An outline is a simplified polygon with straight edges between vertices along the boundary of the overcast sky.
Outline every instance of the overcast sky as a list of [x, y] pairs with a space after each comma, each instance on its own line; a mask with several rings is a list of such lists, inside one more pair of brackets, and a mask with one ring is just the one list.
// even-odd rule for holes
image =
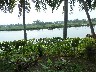
[[[64, 19], [64, 14], [62, 14], [63, 10], [63, 3], [62, 3], [58, 10], [54, 10], [53, 14], [51, 8], [47, 6], [49, 8], [45, 11], [41, 10], [40, 12], [37, 12], [34, 7], [36, 5], [32, 4], [31, 6], [31, 10], [30, 13], [26, 13], [26, 21], [24, 22], [29, 23], [31, 23], [36, 20], [39, 19], [37, 20], [46, 21], [53, 21], [51, 22], [58, 21], [63, 21]], [[4, 13], [0, 11], [0, 24], [13, 24], [22, 23], [22, 16], [20, 17], [18, 17], [18, 8], [17, 7], [13, 10], [15, 11], [11, 14], [8, 13]], [[72, 12], [70, 12], [70, 6], [69, 9], [69, 13], [68, 19], [70, 20], [77, 19], [87, 19], [85, 11], [79, 11], [78, 4], [78, 3], [75, 4], [78, 5], [74, 7], [74, 9], [73, 14], [69, 14]], [[91, 11], [90, 14], [91, 18], [96, 18], [96, 9], [95, 11]]]

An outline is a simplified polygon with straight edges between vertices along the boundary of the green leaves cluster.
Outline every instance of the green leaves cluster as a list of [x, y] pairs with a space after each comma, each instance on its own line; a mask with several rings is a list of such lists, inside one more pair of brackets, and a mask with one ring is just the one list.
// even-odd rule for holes
[[17, 1], [15, 0], [0, 0], [0, 9], [4, 12], [6, 13], [8, 10], [11, 14], [13, 11], [14, 6], [15, 7]]
[[[46, 4], [47, 5], [49, 5], [52, 9], [52, 13], [55, 8], [58, 9], [62, 2], [63, 4], [64, 0], [35, 0], [29, 1], [31, 0], [25, 0], [25, 11], [30, 12], [31, 6], [30, 5], [31, 3], [29, 2], [33, 2], [35, 5], [37, 11], [41, 9], [42, 7], [45, 11], [47, 8]], [[15, 8], [17, 4], [18, 5], [19, 11], [19, 16], [21, 16], [23, 5], [24, 0], [0, 0], [0, 8], [3, 12], [7, 12], [7, 11], [11, 13], [13, 12], [14, 6]], [[84, 0], [71, 0], [69, 1], [71, 10], [72, 11], [74, 6], [76, 6], [75, 3], [78, 2], [79, 2], [81, 8], [84, 9], [84, 8], [82, 1]], [[94, 0], [86, 0], [86, 4], [89, 9], [92, 9], [96, 7], [96, 1]]]
[[31, 39], [27, 41], [21, 40], [10, 42], [0, 42], [0, 48], [2, 53], [7, 52], [12, 52], [16, 50], [17, 52], [21, 51], [22, 54], [24, 50], [25, 53], [25, 51], [36, 52], [38, 55], [38, 49], [41, 48], [43, 53], [45, 54], [43, 55], [50, 55], [48, 56], [52, 55], [56, 55], [60, 56], [64, 55], [62, 56], [69, 55], [73, 55], [69, 53], [73, 52], [74, 54], [74, 52], [79, 53], [79, 51], [83, 50], [88, 46], [92, 46], [94, 44], [95, 46], [95, 40], [91, 38], [80, 38], [82, 39], [78, 38], [69, 38], [65, 40], [59, 37], [55, 37], [57, 38], [45, 38], [35, 39]]
[[[6, 67], [8, 65], [9, 65], [13, 67], [12, 69], [14, 70], [14, 68], [16, 69], [18, 65], [18, 59], [20, 64], [20, 65], [24, 67], [26, 66], [26, 64], [32, 63], [30, 64], [32, 65], [35, 63], [33, 62], [39, 63], [39, 65], [43, 68], [41, 69], [45, 68], [45, 70], [62, 70], [62, 68], [66, 66], [67, 65], [70, 71], [72, 66], [72, 68], [73, 72], [74, 72], [75, 68], [79, 71], [77, 68], [81, 68], [79, 66], [75, 64], [73, 65], [69, 62], [65, 62], [67, 61], [63, 58], [70, 57], [80, 57], [80, 55], [82, 58], [86, 57], [85, 54], [86, 56], [85, 52], [87, 47], [89, 46], [93, 47], [94, 45], [96, 48], [96, 40], [95, 40], [92, 38], [67, 38], [65, 41], [63, 38], [57, 37], [53, 37], [55, 38], [44, 38], [36, 39], [32, 39], [25, 41], [26, 40], [21, 40], [10, 42], [0, 42], [0, 60], [2, 61], [6, 61], [3, 63], [7, 63]], [[81, 54], [83, 53], [84, 54], [82, 57]], [[24, 65], [24, 66], [22, 64], [23, 61]], [[68, 69], [66, 68], [65, 68], [66, 70]], [[62, 66], [63, 64], [63, 67]]]
[[[24, 0], [0, 0], [0, 8], [3, 12], [7, 13], [6, 12], [12, 13], [15, 7], [18, 5], [19, 11], [19, 16], [21, 16], [21, 14], [23, 10], [22, 11], [23, 7]], [[31, 11], [29, 10], [31, 9], [29, 0], [25, 0], [25, 11], [27, 12]]]

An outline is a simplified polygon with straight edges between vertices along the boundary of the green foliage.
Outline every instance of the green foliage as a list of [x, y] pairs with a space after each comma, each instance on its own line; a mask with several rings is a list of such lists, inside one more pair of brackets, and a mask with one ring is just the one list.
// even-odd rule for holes
[[[63, 28], [64, 26], [64, 21], [60, 21], [50, 22], [43, 22], [39, 20], [35, 21], [34, 20], [32, 24], [26, 24], [26, 30], [36, 30], [43, 29], [47, 29], [51, 30], [57, 28]], [[0, 25], [0, 31], [14, 31], [23, 30], [24, 29], [22, 24], [11, 24], [9, 25]], [[74, 20], [68, 20], [68, 27], [76, 27], [85, 26], [89, 26], [89, 23], [84, 19], [80, 20], [76, 19]], [[96, 21], [95, 23], [96, 19], [94, 17], [92, 20], [93, 25], [96, 25]]]
[[[21, 16], [23, 5], [23, 0], [0, 0], [0, 9], [4, 12], [10, 11], [8, 12], [12, 13], [15, 6], [18, 5], [19, 11], [19, 16]], [[31, 1], [36, 4], [35, 5], [37, 11], [41, 9], [42, 6], [43, 10], [47, 9], [47, 6], [45, 5], [49, 5], [52, 9], [52, 13], [55, 8], [58, 9], [62, 2], [64, 2], [64, 0], [33, 0]], [[73, 8], [74, 7], [76, 2], [79, 2], [81, 8], [84, 8], [82, 2], [82, 0], [70, 0], [70, 7], [72, 12]], [[87, 7], [90, 9], [92, 9], [92, 7], [95, 7], [96, 3], [96, 1], [94, 0], [95, 1], [91, 0], [86, 0]], [[25, 11], [30, 12], [31, 7], [30, 6], [30, 1], [29, 0], [25, 0]], [[93, 2], [92, 3], [92, 1], [93, 1]]]
[[17, 1], [15, 0], [0, 0], [0, 9], [4, 12], [6, 13], [8, 10], [11, 14], [12, 13]]
[[[0, 64], [0, 72], [2, 69], [2, 67], [4, 71], [9, 70], [9, 71], [10, 72], [11, 69], [12, 71], [13, 72], [15, 71], [13, 70], [17, 70], [19, 66], [20, 70], [19, 68], [20, 71], [24, 69], [30, 70], [30, 67], [34, 67], [34, 65], [39, 65], [41, 69], [39, 70], [42, 70], [49, 71], [49, 72], [54, 70], [55, 71], [64, 71], [71, 72], [82, 71], [82, 65], [78, 64], [71, 63], [70, 60], [66, 60], [66, 58], [71, 58], [69, 57], [75, 58], [77, 57], [78, 58], [80, 57], [86, 59], [88, 58], [88, 55], [86, 51], [88, 47], [88, 46], [96, 48], [96, 40], [95, 40], [92, 38], [68, 38], [65, 40], [59, 37], [56, 37], [52, 38], [44, 38], [36, 39], [32, 39], [25, 41], [26, 40], [21, 40], [10, 42], [0, 42], [0, 61], [1, 59], [0, 63], [1, 61], [3, 62], [1, 63]], [[94, 55], [96, 56], [95, 53]]]

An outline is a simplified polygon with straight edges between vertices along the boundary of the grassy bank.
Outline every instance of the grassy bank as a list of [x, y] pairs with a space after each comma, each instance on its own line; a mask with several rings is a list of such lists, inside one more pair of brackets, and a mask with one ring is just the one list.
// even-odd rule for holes
[[49, 38], [31, 39], [26, 41], [22, 40], [15, 41], [11, 42], [0, 42], [0, 48], [2, 51], [0, 53], [0, 72], [38, 72], [36, 71], [43, 72], [96, 72], [96, 40], [92, 38], [69, 38], [65, 40], [59, 37], [54, 37], [56, 38]]
[[[63, 28], [64, 26], [64, 24], [41, 24], [43, 25], [35, 24], [26, 24], [26, 30], [34, 30], [47, 29], [51, 30], [57, 28]], [[16, 31], [23, 30], [24, 26], [23, 28], [23, 25], [1, 25], [0, 27], [0, 31]], [[84, 24], [84, 25], [76, 23], [72, 24], [68, 24], [68, 27], [79, 27], [84, 26], [88, 26], [90, 25]], [[92, 24], [95, 26], [96, 24]]]

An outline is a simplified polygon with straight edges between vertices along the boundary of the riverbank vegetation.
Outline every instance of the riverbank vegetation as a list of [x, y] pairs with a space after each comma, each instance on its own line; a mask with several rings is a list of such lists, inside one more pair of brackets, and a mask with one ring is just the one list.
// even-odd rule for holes
[[[35, 21], [34, 20], [32, 24], [26, 24], [26, 30], [32, 30], [45, 29], [50, 29], [59, 28], [63, 28], [64, 26], [64, 21], [60, 21], [50, 22], [45, 22], [38, 20]], [[23, 24], [12, 24], [8, 25], [0, 25], [0, 31], [11, 31], [24, 30]], [[84, 19], [80, 20], [76, 19], [74, 20], [69, 20], [68, 23], [68, 27], [76, 27], [85, 26], [89, 26], [89, 24], [87, 20]], [[96, 18], [93, 18], [92, 21], [93, 25], [96, 25]]]
[[65, 41], [63, 38], [57, 37], [53, 37], [55, 38], [48, 38], [32, 39], [25, 41], [26, 40], [21, 40], [10, 42], [0, 42], [0, 50], [1, 48], [0, 55], [0, 72], [38, 72], [36, 71], [43, 72], [96, 72], [96, 39], [90, 38], [67, 38]]

